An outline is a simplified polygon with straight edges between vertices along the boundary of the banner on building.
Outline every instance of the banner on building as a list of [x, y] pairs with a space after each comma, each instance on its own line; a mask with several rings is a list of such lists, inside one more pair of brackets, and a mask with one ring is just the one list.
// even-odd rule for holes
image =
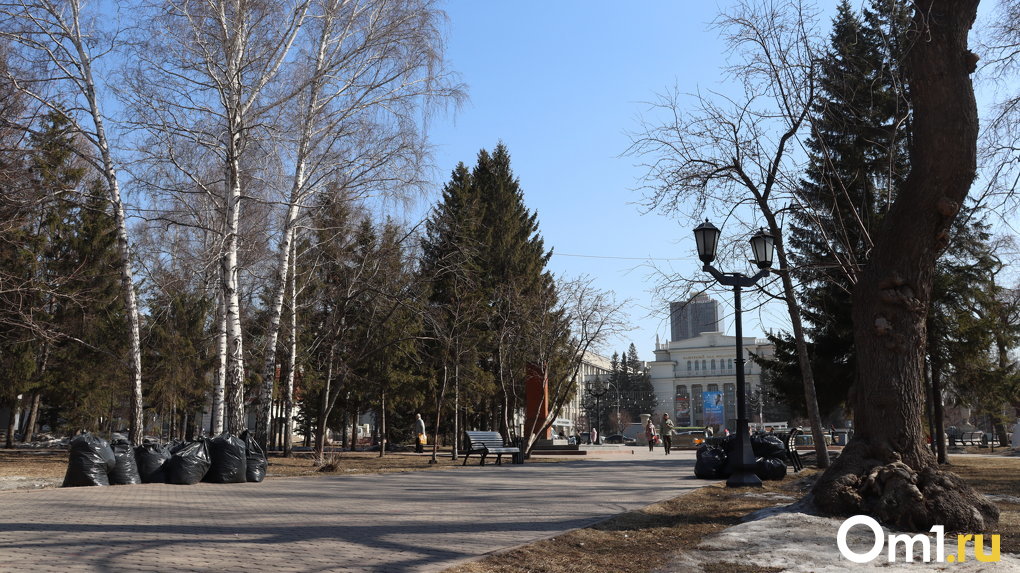
[[723, 397], [723, 392], [719, 391], [703, 391], [704, 414], [705, 418], [704, 425], [725, 425], [725, 421]]

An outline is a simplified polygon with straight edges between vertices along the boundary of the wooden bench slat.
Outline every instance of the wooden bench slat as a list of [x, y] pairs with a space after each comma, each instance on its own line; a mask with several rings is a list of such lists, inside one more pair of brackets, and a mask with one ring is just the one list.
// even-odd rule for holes
[[521, 452], [519, 448], [506, 445], [502, 437], [498, 432], [484, 431], [466, 431], [467, 445], [463, 465], [466, 465], [468, 457], [472, 454], [479, 454], [480, 458], [480, 465], [484, 465], [487, 454], [493, 454], [497, 455], [497, 465], [501, 465], [501, 458], [503, 454], [516, 454]]

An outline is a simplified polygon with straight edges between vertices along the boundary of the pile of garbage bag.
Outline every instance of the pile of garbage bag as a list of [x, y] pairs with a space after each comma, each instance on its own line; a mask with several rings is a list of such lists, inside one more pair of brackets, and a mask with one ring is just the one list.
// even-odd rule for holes
[[114, 433], [110, 443], [98, 436], [86, 432], [73, 438], [69, 445], [69, 464], [62, 487], [121, 485], [144, 483], [162, 483], [190, 485], [203, 481], [217, 483], [261, 482], [265, 477], [268, 464], [265, 454], [251, 435], [246, 431], [239, 437], [227, 432], [213, 438], [201, 438], [190, 441], [176, 441], [166, 446], [148, 441], [134, 448], [125, 437]]
[[[750, 437], [755, 464], [755, 474], [762, 480], [781, 480], [786, 476], [787, 470], [784, 444], [778, 437], [768, 434], [757, 434]], [[703, 445], [697, 449], [695, 469], [695, 477], [702, 479], [724, 479], [730, 477], [729, 460], [736, 448], [736, 436], [732, 435], [722, 439], [719, 446]]]

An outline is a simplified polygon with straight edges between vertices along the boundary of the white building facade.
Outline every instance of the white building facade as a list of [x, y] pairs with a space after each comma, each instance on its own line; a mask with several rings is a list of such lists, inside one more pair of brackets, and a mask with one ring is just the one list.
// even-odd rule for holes
[[572, 425], [576, 432], [578, 428], [588, 429], [588, 413], [584, 410], [582, 403], [588, 383], [598, 380], [607, 380], [612, 371], [611, 359], [592, 352], [586, 352], [583, 357], [581, 366], [573, 382], [575, 390], [574, 396], [564, 404], [557, 421], [564, 424], [568, 422]]
[[[663, 412], [669, 413], [677, 426], [713, 426], [718, 432], [727, 427], [732, 433], [736, 426], [736, 337], [725, 335], [720, 332], [706, 332], [692, 338], [656, 345], [654, 361], [649, 363], [650, 378], [657, 398], [657, 408], [653, 415], [657, 421]], [[766, 340], [751, 337], [742, 337], [746, 391], [749, 395], [759, 387], [761, 379], [761, 368], [750, 359], [750, 353], [760, 356], [773, 356], [773, 345]]]

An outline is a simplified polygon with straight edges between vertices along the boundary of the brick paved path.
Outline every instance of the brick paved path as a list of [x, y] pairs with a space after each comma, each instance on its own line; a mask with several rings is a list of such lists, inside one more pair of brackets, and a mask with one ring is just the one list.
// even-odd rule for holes
[[155, 484], [98, 488], [69, 488], [0, 494], [0, 572], [127, 571], [305, 571], [438, 571], [456, 563], [588, 525], [618, 513], [675, 496], [706, 483], [693, 478], [693, 451], [667, 457], [637, 454], [614, 459], [499, 466], [470, 466], [449, 470], [373, 475], [269, 479], [261, 484], [201, 484], [190, 486]]

